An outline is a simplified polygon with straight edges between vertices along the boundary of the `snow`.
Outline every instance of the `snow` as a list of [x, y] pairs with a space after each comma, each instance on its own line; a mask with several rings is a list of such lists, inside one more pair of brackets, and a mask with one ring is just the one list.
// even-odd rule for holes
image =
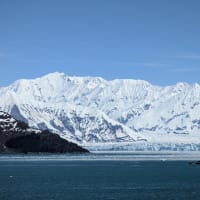
[[68, 76], [63, 73], [55, 72], [36, 79], [28, 80], [19, 80], [7, 87], [0, 88], [0, 96], [1, 100], [0, 105], [1, 110], [14, 114], [14, 117], [26, 120], [30, 126], [37, 128], [47, 128], [61, 135], [62, 137], [81, 144], [92, 144], [96, 145], [100, 144], [119, 143], [122, 145], [126, 142], [130, 142], [134, 146], [136, 143], [141, 146], [141, 140], [146, 141], [145, 144], [189, 144], [193, 143], [198, 145], [200, 141], [200, 85], [197, 83], [191, 85], [187, 83], [177, 83], [176, 85], [163, 87], [153, 85], [144, 80], [118, 79], [107, 81], [100, 77], [86, 77]]

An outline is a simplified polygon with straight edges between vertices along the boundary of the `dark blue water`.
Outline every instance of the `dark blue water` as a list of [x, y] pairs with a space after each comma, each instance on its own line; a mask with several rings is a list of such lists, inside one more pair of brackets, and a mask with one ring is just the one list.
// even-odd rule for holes
[[154, 199], [167, 200], [165, 199], [176, 200], [184, 199], [191, 200], [200, 199], [200, 166], [189, 165], [187, 161], [168, 161], [164, 162], [160, 161], [97, 161], [59, 160], [40, 161], [36, 160], [12, 161], [5, 160], [0, 162], [0, 200], [99, 200], [110, 200], [119, 199], [127, 200]]

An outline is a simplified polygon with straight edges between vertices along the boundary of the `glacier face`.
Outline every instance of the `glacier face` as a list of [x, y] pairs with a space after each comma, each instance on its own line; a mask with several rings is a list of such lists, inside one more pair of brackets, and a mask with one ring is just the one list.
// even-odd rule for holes
[[121, 144], [130, 143], [130, 145], [141, 144], [185, 144], [200, 144], [200, 85], [196, 83], [192, 85], [185, 83], [178, 83], [173, 86], [161, 87], [152, 85], [146, 81], [126, 79], [119, 79], [108, 81], [98, 77], [75, 77], [56, 72], [33, 80], [19, 80], [7, 87], [0, 88], [0, 109], [11, 114], [16, 118], [29, 123], [33, 128], [48, 129], [59, 134], [64, 138], [83, 145], [111, 143]]

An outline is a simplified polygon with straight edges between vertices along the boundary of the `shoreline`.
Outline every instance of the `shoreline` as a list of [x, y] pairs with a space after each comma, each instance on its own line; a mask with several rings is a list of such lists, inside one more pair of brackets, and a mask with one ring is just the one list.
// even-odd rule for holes
[[37, 162], [41, 161], [43, 162], [47, 161], [51, 162], [76, 161], [164, 161], [196, 161], [200, 160], [200, 152], [173, 152], [169, 151], [171, 152], [97, 152], [91, 152], [89, 155], [88, 153], [82, 154], [0, 154], [0, 162], [10, 162], [8, 161], [16, 162], [21, 161], [19, 162], [33, 161]]

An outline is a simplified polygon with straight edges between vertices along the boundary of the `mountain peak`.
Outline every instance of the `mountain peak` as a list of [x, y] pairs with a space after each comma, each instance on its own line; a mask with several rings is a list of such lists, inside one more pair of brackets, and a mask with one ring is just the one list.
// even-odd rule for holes
[[54, 79], [58, 78], [62, 78], [66, 76], [65, 73], [61, 72], [53, 72], [49, 73], [39, 78], [48, 78], [53, 79], [56, 78]]

